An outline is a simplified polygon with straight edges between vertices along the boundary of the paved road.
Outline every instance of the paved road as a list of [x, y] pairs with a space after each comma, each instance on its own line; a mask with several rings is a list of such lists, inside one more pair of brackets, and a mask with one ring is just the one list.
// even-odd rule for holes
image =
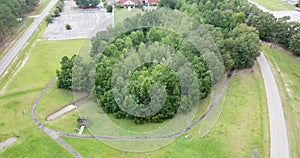
[[51, 9], [56, 4], [58, 0], [51, 0], [47, 7], [46, 7], [40, 15], [41, 16], [38, 16], [32, 24], [26, 31], [16, 42], [8, 52], [2, 59], [0, 62], [0, 76], [2, 75], [10, 64], [20, 51], [25, 45], [28, 40], [34, 32], [38, 27], [42, 21], [47, 15]]
[[252, 1], [253, 0], [248, 0], [248, 2], [255, 5], [260, 9], [265, 12], [268, 12], [272, 14], [277, 18], [281, 18], [285, 16], [289, 16], [291, 17], [290, 21], [299, 22], [300, 22], [300, 12], [298, 11], [271, 11], [267, 9], [263, 6], [257, 3]]
[[77, 158], [82, 158], [82, 156], [75, 150], [69, 145], [59, 137], [59, 133], [58, 132], [47, 127], [41, 124], [38, 120], [36, 116], [36, 108], [37, 104], [41, 97], [52, 84], [55, 83], [56, 79], [57, 78], [55, 78], [51, 80], [43, 89], [34, 101], [34, 103], [32, 107], [32, 118], [35, 124], [41, 129], [49, 136], [57, 142], [64, 147], [72, 154]]
[[263, 76], [265, 87], [267, 99], [269, 115], [270, 133], [270, 158], [289, 158], [289, 149], [287, 132], [285, 120], [280, 97], [276, 82], [273, 74], [267, 60], [262, 52], [260, 56], [257, 60], [258, 62]]

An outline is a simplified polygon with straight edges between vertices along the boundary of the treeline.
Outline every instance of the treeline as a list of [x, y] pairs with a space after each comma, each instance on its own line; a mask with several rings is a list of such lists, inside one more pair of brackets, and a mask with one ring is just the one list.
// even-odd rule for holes
[[234, 0], [230, 1], [210, 0], [162, 0], [158, 3], [160, 7], [167, 7], [173, 9], [177, 9], [193, 17], [207, 29], [214, 38], [216, 44], [221, 54], [227, 71], [233, 68], [239, 69], [252, 67], [254, 65], [254, 61], [259, 54], [260, 44], [258, 40], [258, 36], [259, 32], [256, 28], [246, 25], [247, 21], [249, 21], [249, 17], [250, 13], [252, 7], [248, 3], [246, 0]]
[[75, 0], [75, 1], [78, 6], [84, 8], [95, 7], [101, 2], [98, 0]]
[[39, 1], [40, 0], [0, 0], [0, 42], [2, 42], [8, 35], [13, 33], [13, 29], [16, 27], [19, 22], [17, 19], [18, 18], [22, 18], [36, 6]]
[[64, 4], [64, 0], [59, 0], [55, 6], [55, 8], [53, 12], [54, 13], [52, 13], [48, 15], [47, 15], [46, 19], [45, 19], [48, 24], [53, 22], [54, 18], [59, 17], [61, 12], [63, 11]]
[[[290, 17], [285, 17], [277, 19], [272, 14], [262, 11], [255, 6], [251, 5], [245, 0], [241, 0], [227, 1], [224, 4], [224, 1], [208, 0], [160, 0], [159, 6], [173, 8], [183, 11], [197, 19], [200, 23], [213, 25], [215, 29], [214, 30], [220, 28], [224, 38], [228, 38], [231, 30], [236, 26], [236, 22], [241, 22], [245, 23], [249, 26], [254, 27], [257, 31], [261, 40], [268, 42], [272, 42], [283, 46], [288, 49], [292, 50], [295, 55], [300, 55], [300, 46], [299, 42], [300, 38], [300, 24], [295, 22], [289, 22]], [[219, 45], [219, 48], [222, 52], [223, 48], [222, 45]]]
[[264, 12], [263, 12], [256, 7], [251, 7], [249, 11], [249, 19], [247, 22], [248, 25], [253, 26], [259, 31], [259, 36], [261, 40], [268, 42], [272, 42], [276, 44], [279, 44], [284, 47], [291, 50], [294, 54], [299, 56], [300, 54], [300, 23], [294, 22], [289, 22], [290, 18], [291, 17], [275, 18], [272, 14]]

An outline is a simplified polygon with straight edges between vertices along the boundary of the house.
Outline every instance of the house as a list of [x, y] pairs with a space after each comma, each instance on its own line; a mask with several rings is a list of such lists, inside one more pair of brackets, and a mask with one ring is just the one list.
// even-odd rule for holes
[[159, 0], [117, 0], [115, 4], [118, 4], [122, 6], [127, 8], [130, 7], [132, 8], [136, 6], [137, 5], [153, 5], [158, 4]]

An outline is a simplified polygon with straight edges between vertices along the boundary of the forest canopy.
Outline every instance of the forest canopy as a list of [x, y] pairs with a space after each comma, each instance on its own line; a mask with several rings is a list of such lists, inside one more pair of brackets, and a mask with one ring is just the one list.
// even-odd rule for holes
[[0, 42], [2, 42], [8, 35], [13, 33], [13, 28], [15, 28], [19, 22], [18, 22], [17, 18], [24, 18], [25, 14], [29, 12], [38, 4], [39, 0], [0, 0]]
[[[60, 77], [67, 79], [71, 77], [74, 82], [66, 85], [72, 85], [74, 86], [61, 87], [75, 90], [88, 91], [95, 97], [98, 102], [100, 107], [107, 113], [113, 113], [116, 118], [131, 119], [136, 123], [153, 122], [161, 122], [167, 119], [173, 118], [177, 112], [186, 112], [191, 110], [193, 106], [198, 106], [198, 102], [194, 98], [206, 98], [211, 91], [211, 86], [219, 82], [222, 78], [224, 74], [222, 70], [241, 69], [252, 67], [256, 58], [259, 54], [260, 44], [259, 38], [261, 33], [256, 29], [254, 25], [246, 25], [249, 20], [249, 13], [252, 7], [248, 5], [247, 1], [242, 0], [224, 1], [208, 1], [174, 0], [172, 1], [161, 1], [159, 5], [162, 8], [168, 7], [175, 10], [172, 15], [170, 10], [162, 9], [148, 12], [142, 15], [140, 14], [132, 18], [125, 20], [122, 24], [99, 33], [92, 40], [92, 49], [90, 53], [91, 62], [87, 62], [80, 57], [76, 61], [73, 70], [77, 75], [72, 74], [68, 77]], [[182, 54], [193, 67], [193, 71], [189, 71], [185, 66], [183, 60], [178, 62], [170, 60], [172, 52]], [[151, 105], [151, 102], [159, 101], [165, 96], [164, 103], [160, 110], [151, 115], [143, 115], [143, 113], [152, 113], [155, 109], [159, 109], [156, 104]], [[162, 63], [169, 63], [180, 66], [177, 70], [184, 73], [179, 74], [168, 66]], [[157, 84], [161, 85], [165, 88], [165, 93], [159, 87], [154, 88], [156, 94], [166, 94], [166, 96], [161, 95], [153, 95], [153, 87]], [[185, 79], [193, 90], [182, 88], [185, 85], [181, 83], [181, 79]], [[183, 12], [189, 15], [191, 19], [181, 19], [179, 11]], [[97, 65], [95, 73], [89, 73], [92, 63]], [[130, 97], [121, 95], [123, 89], [128, 89], [128, 93]], [[190, 31], [194, 28], [203, 28], [198, 32]], [[194, 20], [202, 26], [200, 27], [190, 22]], [[186, 75], [195, 73], [196, 79]], [[170, 29], [163, 29], [162, 26], [171, 26]], [[193, 40], [188, 40], [190, 35], [194, 35]], [[126, 64], [122, 64], [115, 68], [121, 61]], [[192, 41], [197, 41], [200, 43], [195, 45]], [[134, 71], [124, 71], [131, 68]], [[58, 74], [68, 74], [58, 71]], [[131, 104], [131, 98], [136, 104]], [[120, 74], [116, 78], [114, 74]], [[128, 51], [132, 55], [127, 55]], [[185, 106], [180, 106], [183, 102]], [[172, 18], [172, 20], [163, 20], [168, 19]], [[140, 108], [144, 109], [139, 112]], [[58, 84], [63, 82], [58, 81]]]

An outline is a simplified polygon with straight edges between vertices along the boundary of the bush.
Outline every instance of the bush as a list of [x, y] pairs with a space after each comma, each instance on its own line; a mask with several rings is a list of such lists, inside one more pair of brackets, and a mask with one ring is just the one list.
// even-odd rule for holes
[[62, 12], [64, 4], [60, 2], [59, 2], [56, 7], [56, 9], [60, 12]]
[[107, 12], [112, 12], [113, 11], [113, 7], [110, 5], [108, 5], [106, 9], [107, 9]]
[[115, 7], [118, 8], [123, 8], [125, 7], [119, 4], [116, 4]]
[[104, 7], [107, 7], [107, 1], [104, 1], [102, 2]]
[[142, 4], [138, 4], [134, 7], [139, 8], [143, 8], [144, 5]]
[[66, 28], [67, 30], [71, 30], [72, 28], [70, 24], [66, 24]]
[[46, 18], [46, 20], [47, 24], [52, 23], [54, 18], [52, 15], [48, 15]]
[[60, 16], [60, 12], [58, 8], [55, 8], [54, 13], [54, 17], [59, 17]]

